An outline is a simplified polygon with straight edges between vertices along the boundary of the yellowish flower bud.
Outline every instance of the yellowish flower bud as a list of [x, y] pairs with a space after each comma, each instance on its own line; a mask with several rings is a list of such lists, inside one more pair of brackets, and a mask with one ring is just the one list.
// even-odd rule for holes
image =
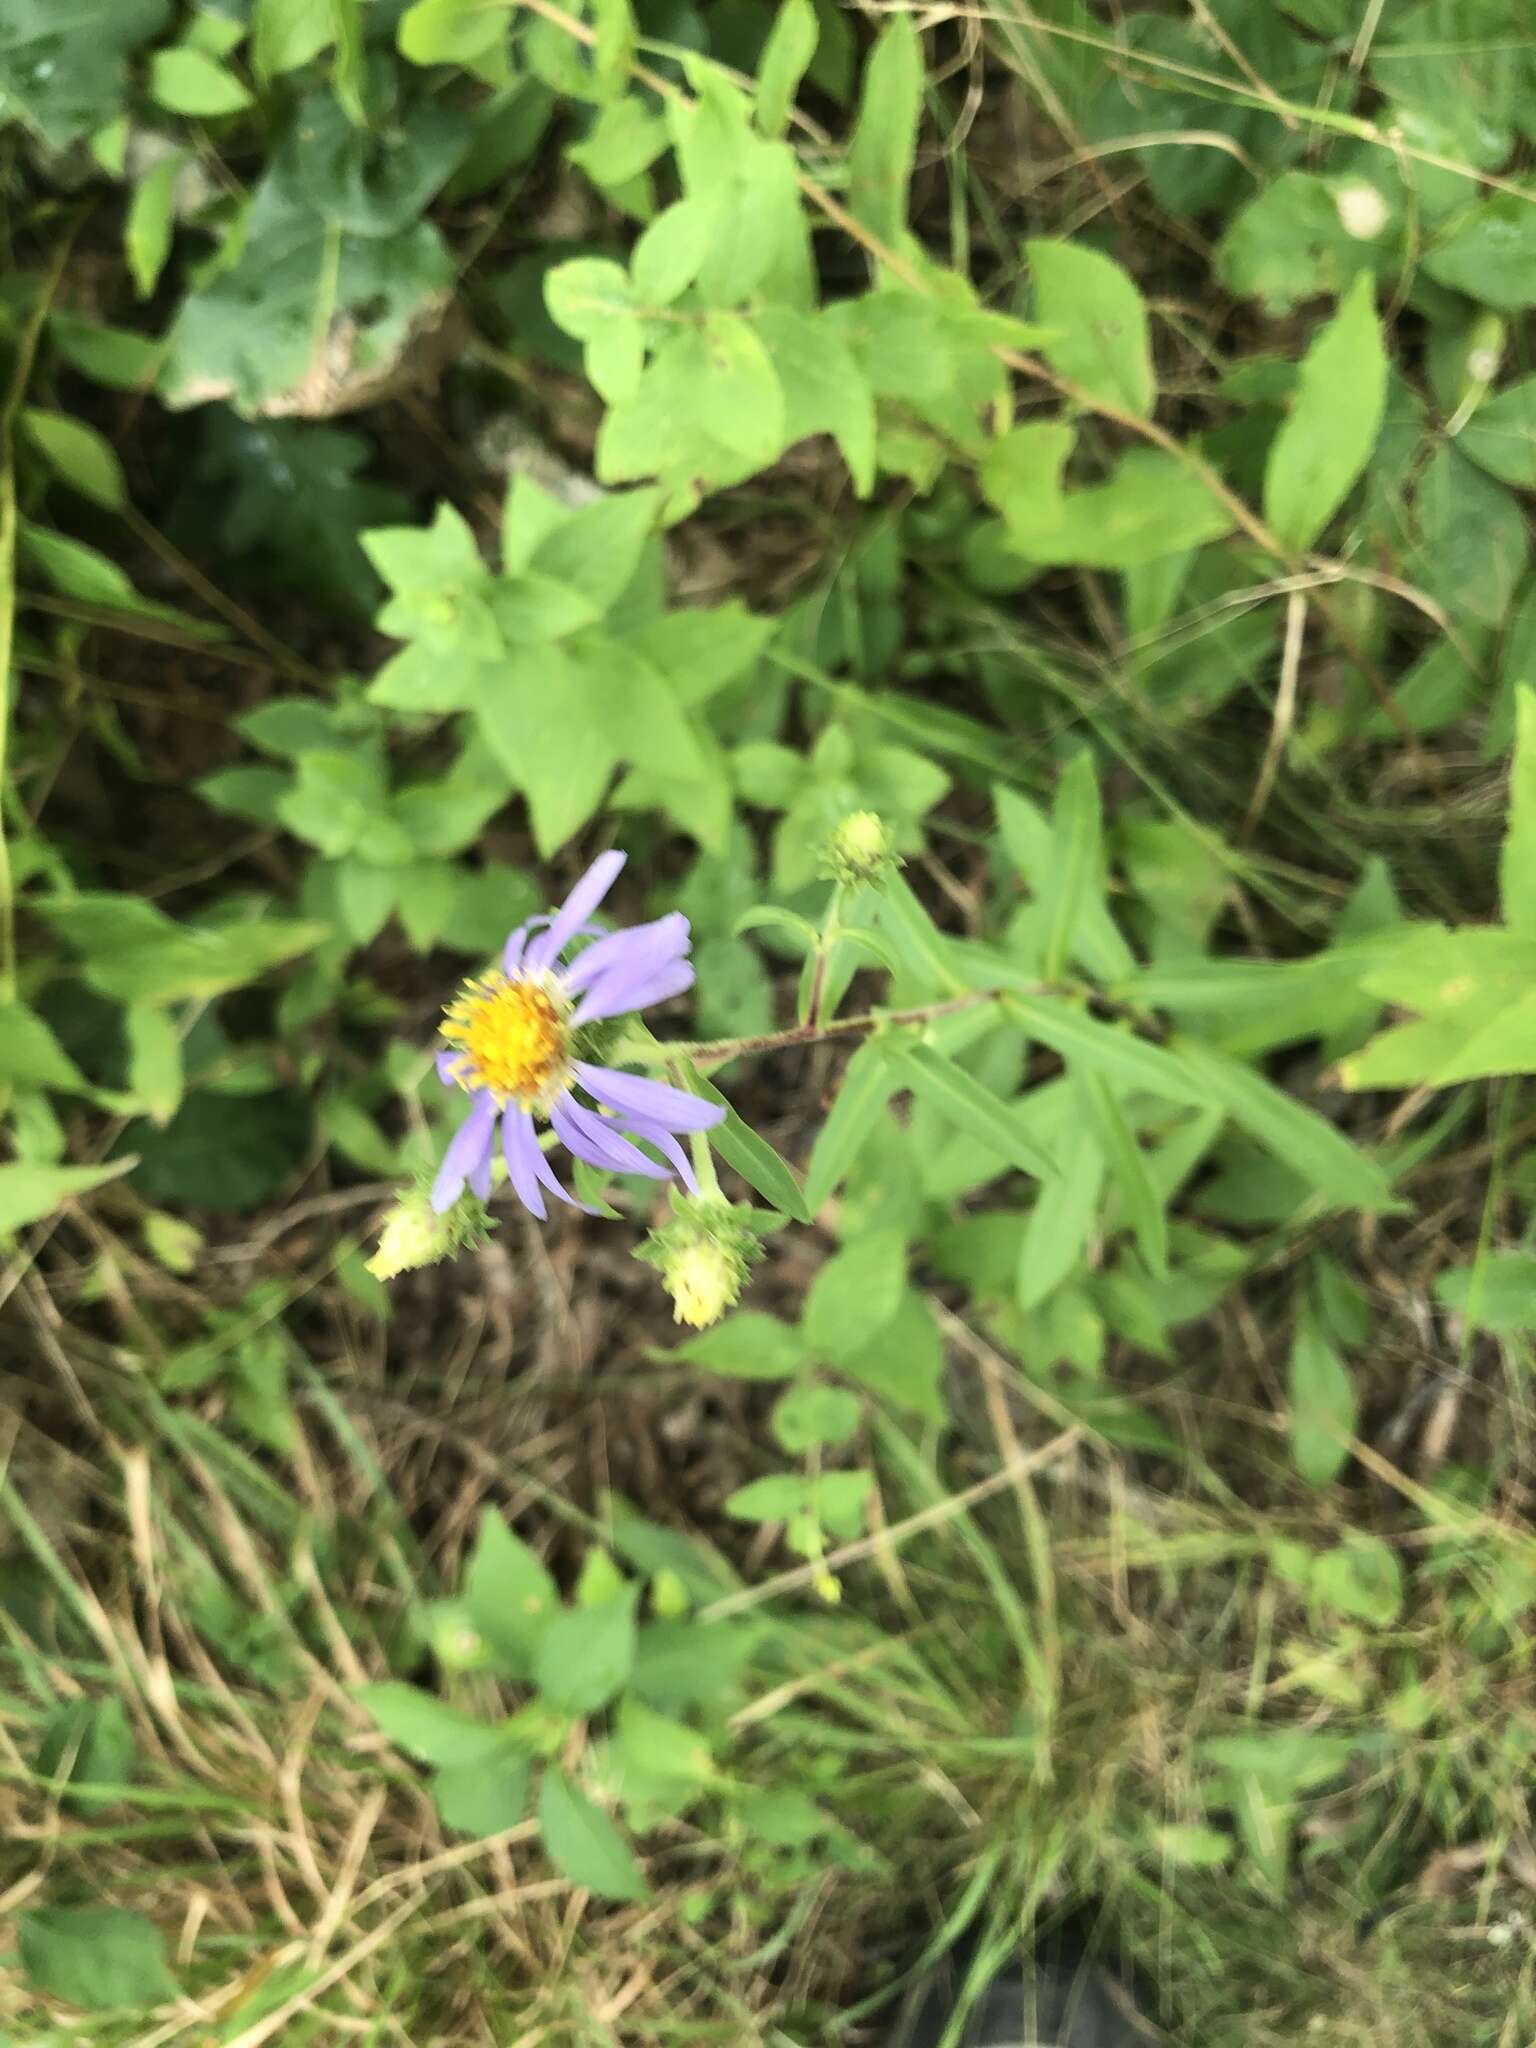
[[463, 1237], [450, 1216], [434, 1214], [427, 1194], [413, 1190], [399, 1196], [384, 1220], [376, 1253], [366, 1262], [366, 1270], [381, 1281], [391, 1279], [401, 1272], [435, 1263], [456, 1250]]
[[896, 861], [895, 849], [886, 824], [876, 812], [861, 810], [846, 815], [835, 828], [827, 845], [825, 858], [827, 867], [834, 879], [850, 884], [875, 880]]
[[674, 1248], [662, 1269], [663, 1283], [674, 1304], [674, 1319], [695, 1328], [704, 1328], [716, 1322], [737, 1299], [744, 1275], [740, 1257], [711, 1237], [703, 1236]]
[[1364, 182], [1345, 185], [1336, 192], [1335, 202], [1340, 221], [1346, 233], [1356, 240], [1368, 241], [1376, 239], [1386, 226], [1390, 217], [1390, 210], [1384, 196], [1374, 185]]
[[823, 1602], [829, 1605], [838, 1605], [842, 1598], [842, 1587], [840, 1582], [829, 1569], [823, 1568], [816, 1576], [813, 1581], [814, 1590]]

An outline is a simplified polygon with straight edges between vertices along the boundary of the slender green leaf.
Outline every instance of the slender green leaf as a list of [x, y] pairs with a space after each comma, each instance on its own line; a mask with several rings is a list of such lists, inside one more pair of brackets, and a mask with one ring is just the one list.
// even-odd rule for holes
[[725, 1120], [710, 1131], [709, 1143], [742, 1178], [780, 1212], [800, 1222], [811, 1222], [803, 1194], [791, 1170], [767, 1142], [745, 1124], [711, 1082], [700, 1080], [697, 1092], [728, 1110]]
[[883, 1110], [900, 1083], [880, 1043], [869, 1042], [859, 1047], [848, 1063], [837, 1096], [815, 1140], [806, 1174], [804, 1200], [807, 1211], [815, 1217], [844, 1178], [879, 1120]]
[[891, 1042], [884, 1050], [897, 1088], [906, 1088], [958, 1129], [966, 1132], [1011, 1165], [1043, 1182], [1054, 1183], [1058, 1178], [1057, 1168], [1043, 1150], [1024, 1132], [1017, 1112], [951, 1059], [931, 1047]]
[[1536, 676], [1523, 680], [1516, 696], [1516, 743], [1511, 768], [1508, 819], [1500, 866], [1501, 901], [1505, 923], [1512, 930], [1536, 937]]

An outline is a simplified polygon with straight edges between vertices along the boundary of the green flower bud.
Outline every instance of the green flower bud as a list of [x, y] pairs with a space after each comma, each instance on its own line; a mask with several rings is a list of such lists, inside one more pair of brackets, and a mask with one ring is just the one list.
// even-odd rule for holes
[[402, 1272], [439, 1262], [467, 1246], [482, 1242], [489, 1232], [489, 1216], [482, 1203], [467, 1194], [443, 1215], [434, 1211], [425, 1185], [400, 1191], [381, 1227], [378, 1248], [366, 1264], [366, 1271], [383, 1282]]
[[763, 1255], [757, 1233], [738, 1211], [716, 1196], [686, 1197], [673, 1194], [673, 1220], [652, 1233], [634, 1255], [657, 1268], [674, 1306], [674, 1320], [698, 1329], [714, 1324], [738, 1298], [751, 1264]]
[[823, 867], [832, 879], [848, 884], [874, 881], [893, 866], [900, 865], [889, 830], [879, 815], [869, 809], [848, 813], [833, 831], [823, 856]]

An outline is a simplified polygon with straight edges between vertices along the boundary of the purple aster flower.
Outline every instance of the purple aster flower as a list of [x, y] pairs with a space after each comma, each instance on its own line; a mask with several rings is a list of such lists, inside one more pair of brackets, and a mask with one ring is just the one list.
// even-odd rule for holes
[[536, 1138], [535, 1115], [547, 1121], [571, 1154], [603, 1170], [667, 1179], [675, 1172], [692, 1191], [696, 1181], [678, 1135], [708, 1129], [722, 1120], [724, 1109], [665, 1083], [615, 1070], [582, 1057], [589, 1028], [679, 994], [693, 984], [688, 920], [679, 913], [596, 938], [566, 963], [561, 958], [573, 941], [598, 929], [588, 922], [623, 867], [625, 854], [612, 850], [595, 860], [556, 913], [528, 921], [508, 937], [500, 970], [472, 979], [448, 1008], [440, 1031], [448, 1047], [437, 1056], [438, 1077], [470, 1095], [470, 1109], [448, 1147], [432, 1191], [432, 1208], [441, 1214], [457, 1201], [466, 1183], [484, 1200], [489, 1195], [498, 1125], [511, 1185], [521, 1203], [539, 1219], [546, 1217], [544, 1192], [571, 1203]]

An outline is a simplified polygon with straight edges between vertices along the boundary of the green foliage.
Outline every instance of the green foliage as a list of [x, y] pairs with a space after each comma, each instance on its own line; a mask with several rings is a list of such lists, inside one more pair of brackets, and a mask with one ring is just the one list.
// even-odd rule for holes
[[[523, 8], [483, 0], [12, 0], [0, 23], [7, 266], [0, 325], [0, 1288], [20, 1405], [0, 1472], [0, 1713], [17, 1824], [9, 2026], [127, 2044], [198, 2012], [223, 2038], [824, 2038], [884, 2024], [873, 2002], [849, 2013], [845, 1955], [895, 1956], [917, 1895], [999, 1955], [1050, 1900], [1104, 1899], [1160, 1982], [1169, 2036], [1274, 2048], [1308, 2037], [1478, 2039], [1476, 2019], [1423, 2017], [1451, 1981], [1523, 2040], [1536, 2021], [1489, 1933], [1500, 1851], [1462, 1888], [1465, 1843], [1510, 1840], [1536, 1741], [1519, 1687], [1536, 1586], [1527, 1539], [1536, 1185], [1527, 1143], [1536, 1052], [1536, 401], [1518, 317], [1536, 302], [1535, 67], [1522, 0], [1154, 4], [1117, 16], [1068, 0], [948, 24], [803, 0]], [[722, 1115], [686, 1142], [687, 1199], [641, 1174], [548, 1160], [587, 1214], [526, 1218], [497, 1146], [488, 1205], [429, 1200], [464, 1094], [431, 1072], [439, 1008], [612, 846], [625, 874], [572, 940], [682, 915], [693, 963], [640, 1015], [572, 1019], [583, 990], [550, 978], [556, 1054], [530, 1101], [542, 1136], [570, 1058], [681, 1088]], [[1439, 1952], [1378, 1998], [1362, 1955], [1433, 1897]], [[611, 1904], [593, 1942], [558, 1885]]]

